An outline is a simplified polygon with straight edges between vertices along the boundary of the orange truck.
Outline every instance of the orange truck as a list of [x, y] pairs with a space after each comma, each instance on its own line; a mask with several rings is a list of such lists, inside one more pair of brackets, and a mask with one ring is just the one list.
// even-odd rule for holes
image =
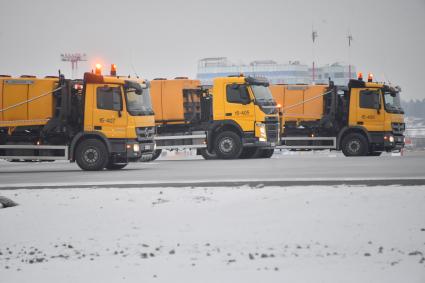
[[115, 70], [111, 70], [111, 76], [101, 76], [99, 67], [95, 73], [85, 73], [83, 79], [77, 80], [66, 79], [63, 75], [40, 78], [33, 76], [12, 77], [5, 75], [0, 76], [0, 158], [15, 161], [41, 161], [68, 160], [76, 163], [84, 170], [115, 170], [123, 168], [130, 162], [139, 161], [142, 156], [152, 154], [155, 148], [154, 138], [155, 130], [155, 123], [150, 98], [148, 82], [140, 79], [116, 76]]
[[312, 150], [322, 149], [341, 150], [347, 156], [379, 156], [382, 152], [399, 151], [404, 147], [404, 133], [405, 127], [403, 110], [400, 104], [400, 88], [372, 81], [373, 75], [369, 75], [366, 83], [361, 76], [356, 80], [350, 80], [348, 86], [336, 86], [331, 82], [327, 85], [276, 85], [270, 86], [273, 96], [280, 109], [281, 141], [278, 148]]
[[157, 134], [155, 138], [157, 149], [153, 158], [157, 158], [163, 149], [195, 149], [206, 159], [227, 159], [260, 157], [267, 158], [271, 156], [277, 143], [279, 135], [278, 115], [275, 103], [268, 87], [268, 82], [264, 79], [240, 76], [215, 78], [212, 86], [208, 87], [201, 86], [199, 81], [181, 77], [172, 80], [158, 79], [151, 81], [151, 89], [152, 101], [157, 129]]

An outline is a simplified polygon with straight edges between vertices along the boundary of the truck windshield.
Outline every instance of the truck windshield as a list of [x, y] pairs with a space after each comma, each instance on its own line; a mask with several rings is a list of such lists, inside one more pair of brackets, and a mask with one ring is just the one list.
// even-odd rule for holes
[[130, 88], [126, 89], [126, 97], [127, 109], [129, 113], [133, 116], [142, 116], [153, 115], [154, 113], [152, 107], [151, 99], [150, 94], [149, 88], [143, 88], [141, 94], [137, 94], [135, 89], [133, 88]]
[[268, 87], [261, 85], [251, 85], [251, 88], [253, 92], [256, 102], [257, 105], [259, 105], [262, 111], [267, 114], [273, 114], [277, 113], [277, 110], [275, 101]]
[[399, 92], [385, 92], [384, 95], [384, 99], [385, 107], [386, 111], [390, 113], [394, 113], [403, 114], [404, 112], [401, 106], [400, 97], [400, 96]]

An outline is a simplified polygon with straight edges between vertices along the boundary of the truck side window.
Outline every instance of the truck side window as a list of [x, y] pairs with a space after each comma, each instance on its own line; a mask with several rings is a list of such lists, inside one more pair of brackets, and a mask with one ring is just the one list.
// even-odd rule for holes
[[380, 98], [379, 91], [373, 90], [361, 90], [360, 93], [360, 108], [375, 109], [379, 109], [380, 102]]
[[232, 84], [226, 86], [226, 93], [227, 101], [230, 103], [248, 103], [250, 99], [248, 91], [246, 86], [244, 85]]
[[97, 108], [100, 109], [110, 110], [121, 111], [122, 109], [122, 103], [121, 88], [119, 87], [110, 87], [104, 86], [106, 87], [98, 87], [97, 90]]

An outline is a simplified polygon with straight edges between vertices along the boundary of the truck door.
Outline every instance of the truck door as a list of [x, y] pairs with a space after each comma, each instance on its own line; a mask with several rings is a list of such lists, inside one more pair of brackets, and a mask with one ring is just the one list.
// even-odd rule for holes
[[95, 88], [95, 92], [93, 104], [93, 129], [96, 131], [100, 131], [105, 134], [109, 138], [126, 138], [127, 120], [128, 116], [124, 102], [123, 91], [122, 87], [118, 85], [109, 84], [107, 85], [100, 85]]
[[358, 92], [356, 105], [358, 106], [357, 113], [357, 118], [356, 125], [365, 127], [369, 131], [384, 131], [384, 118], [385, 112], [383, 109], [382, 95], [379, 89], [359, 89]]
[[254, 126], [255, 110], [253, 101], [253, 97], [249, 93], [247, 85], [241, 84], [232, 83], [224, 86], [226, 95], [224, 96], [225, 102], [225, 118], [233, 120], [240, 125], [243, 131], [254, 131]]

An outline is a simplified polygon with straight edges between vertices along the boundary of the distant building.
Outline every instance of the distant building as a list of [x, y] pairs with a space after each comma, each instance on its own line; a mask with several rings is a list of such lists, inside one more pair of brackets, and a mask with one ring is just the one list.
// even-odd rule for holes
[[[347, 85], [350, 78], [351, 79], [356, 79], [357, 75], [356, 74], [356, 68], [353, 66], [345, 65], [341, 63], [334, 63], [334, 64], [322, 66], [317, 69], [317, 78], [316, 83], [327, 83], [330, 78], [337, 85]], [[310, 69], [311, 73], [313, 71]]]
[[405, 136], [406, 138], [406, 148], [411, 149], [419, 149], [424, 150], [425, 148], [425, 119], [419, 118], [407, 117], [405, 118], [406, 126]]
[[[241, 73], [247, 76], [252, 76], [265, 77], [273, 84], [308, 84], [312, 83], [312, 69], [308, 66], [297, 61], [290, 61], [285, 64], [280, 64], [272, 60], [259, 60], [253, 61], [248, 64], [235, 64], [231, 62], [225, 57], [215, 57], [211, 58], [205, 58], [198, 61], [197, 79], [201, 80], [202, 84], [212, 84], [212, 80], [216, 77], [220, 77], [232, 75], [237, 75]], [[349, 66], [337, 63], [320, 67], [315, 70], [316, 83], [327, 83], [329, 77], [334, 80], [336, 84], [347, 85], [349, 78]], [[352, 65], [351, 70], [351, 77], [355, 78], [356, 74], [355, 69]]]

